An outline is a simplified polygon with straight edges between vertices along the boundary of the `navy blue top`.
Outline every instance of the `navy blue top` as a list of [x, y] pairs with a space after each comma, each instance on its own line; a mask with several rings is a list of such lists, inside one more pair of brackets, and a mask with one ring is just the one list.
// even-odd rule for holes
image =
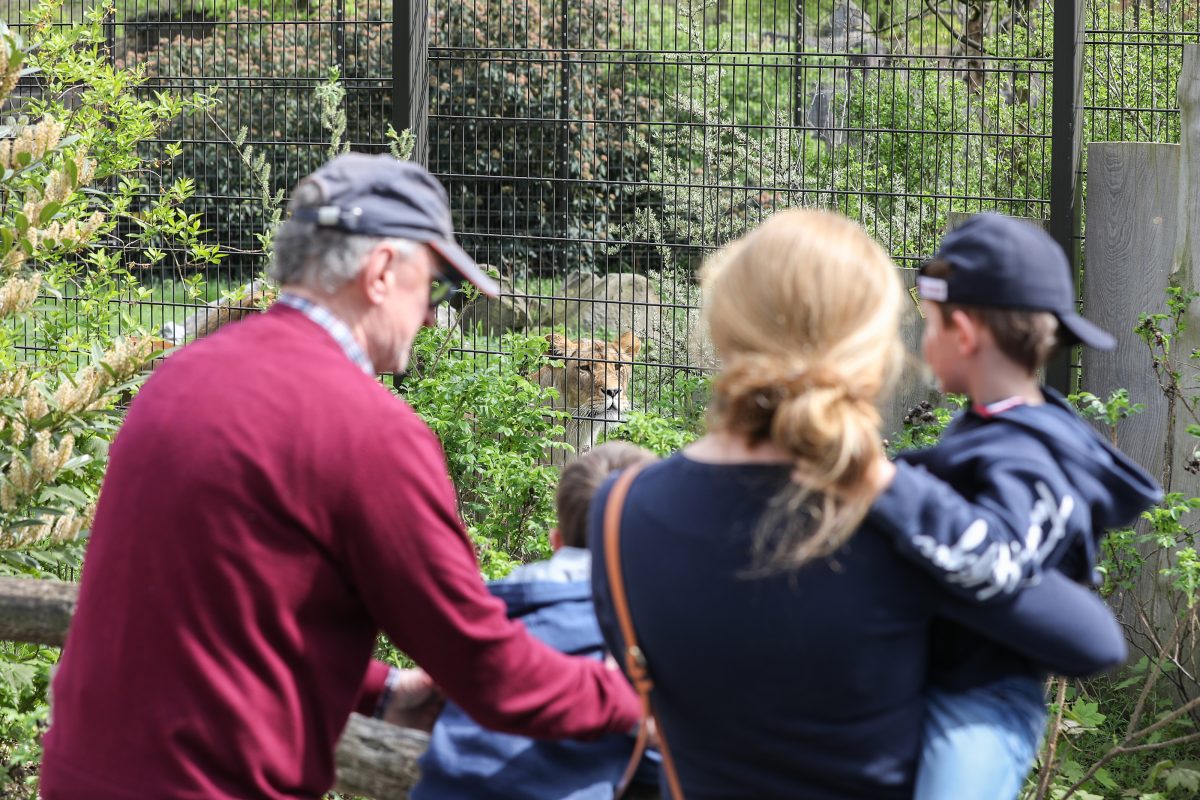
[[[1045, 404], [1009, 406], [1000, 411], [978, 406], [958, 415], [935, 447], [901, 454], [898, 458], [925, 469], [976, 503], [1008, 517], [1016, 538], [992, 546], [1010, 552], [1012, 564], [1021, 563], [1023, 579], [997, 586], [986, 581], [977, 584], [965, 578], [986, 550], [978, 549], [971, 555], [959, 548], [960, 539], [942, 539], [940, 548], [901, 535], [897, 542], [904, 553], [947, 584], [988, 598], [998, 587], [1002, 592], [1014, 591], [1047, 569], [1058, 570], [1077, 582], [1093, 584], [1101, 537], [1109, 530], [1131, 524], [1141, 512], [1161, 499], [1161, 491], [1154, 479], [1081, 420], [1057, 392], [1045, 388]], [[933, 682], [948, 689], [965, 689], [1019, 673], [1041, 678], [1039, 666], [954, 624], [942, 623], [934, 633]]]
[[[622, 560], [634, 623], [656, 685], [653, 699], [689, 798], [897, 799], [910, 797], [922, 729], [930, 628], [938, 614], [985, 632], [1066, 674], [1082, 674], [1109, 666], [1125, 656], [1122, 633], [1104, 604], [1090, 592], [1053, 572], [1031, 589], [989, 604], [975, 603], [950, 592], [924, 570], [897, 555], [891, 540], [870, 517], [835, 556], [772, 577], [745, 577], [757, 524], [768, 503], [790, 477], [784, 465], [710, 465], [679, 455], [647, 467], [632, 485], [622, 519]], [[941, 482], [901, 464], [895, 481], [874, 506], [902, 530], [937, 524], [961, 530], [980, 517], [1002, 528], [992, 516], [968, 505]], [[592, 504], [589, 523], [594, 589], [601, 628], [614, 654], [624, 650], [612, 610], [600, 532], [611, 477]]]
[[[439, 800], [443, 798], [502, 800], [518, 797], [528, 800], [610, 800], [633, 751], [633, 737], [612, 734], [591, 742], [550, 742], [485, 730], [453, 702], [448, 702], [433, 728], [429, 749], [420, 757], [421, 779], [409, 796], [414, 800]], [[489, 583], [490, 592], [505, 601], [510, 618], [520, 619], [533, 636], [567, 654], [602, 659], [606, 653], [591, 601], [590, 554], [584, 549], [564, 547], [548, 560], [519, 567], [505, 579]], [[636, 779], [653, 784], [657, 779], [657, 753], [650, 752], [644, 759]]]

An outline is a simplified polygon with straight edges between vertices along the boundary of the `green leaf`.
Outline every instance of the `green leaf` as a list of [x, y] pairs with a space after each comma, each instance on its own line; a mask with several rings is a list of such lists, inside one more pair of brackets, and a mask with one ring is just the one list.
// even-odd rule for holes
[[88, 496], [83, 492], [77, 488], [69, 485], [58, 485], [56, 486], [48, 486], [43, 488], [41, 494], [46, 497], [51, 497], [59, 499], [77, 508], [81, 508], [87, 505], [89, 501]]
[[44, 226], [50, 223], [50, 222], [62, 207], [62, 204], [57, 202], [50, 202], [44, 207], [39, 215], [39, 225]]
[[1167, 790], [1178, 789], [1183, 789], [1193, 793], [1200, 792], [1200, 771], [1181, 767], [1177, 767], [1167, 770], [1164, 774], [1165, 782]]

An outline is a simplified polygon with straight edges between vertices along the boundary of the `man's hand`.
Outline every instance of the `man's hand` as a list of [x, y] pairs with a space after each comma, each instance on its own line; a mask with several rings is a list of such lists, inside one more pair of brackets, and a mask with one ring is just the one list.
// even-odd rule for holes
[[395, 670], [389, 678], [390, 693], [381, 719], [393, 725], [430, 732], [445, 703], [445, 699], [426, 672], [419, 669]]

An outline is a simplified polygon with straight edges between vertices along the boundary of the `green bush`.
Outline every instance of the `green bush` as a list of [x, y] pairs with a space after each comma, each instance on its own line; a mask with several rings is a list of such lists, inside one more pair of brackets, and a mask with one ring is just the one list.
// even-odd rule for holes
[[439, 438], [446, 453], [451, 478], [458, 489], [460, 514], [477, 544], [485, 576], [498, 577], [514, 564], [549, 556], [548, 533], [555, 523], [553, 500], [558, 470], [544, 463], [546, 454], [560, 442], [565, 415], [547, 408], [554, 391], [527, 380], [545, 361], [546, 339], [513, 334], [503, 337], [499, 355], [448, 352], [454, 333], [438, 329], [423, 331], [415, 344], [412, 369], [398, 389]]
[[[607, 0], [569, 0], [564, 3], [536, 0], [515, 4], [501, 0], [473, 0], [438, 5], [430, 45], [440, 49], [431, 77], [430, 164], [435, 171], [450, 173], [446, 182], [465, 230], [504, 231], [504, 238], [489, 247], [487, 258], [507, 267], [527, 265], [541, 272], [563, 272], [567, 267], [587, 269], [594, 264], [597, 244], [609, 240], [609, 231], [644, 194], [649, 172], [648, 156], [629, 123], [654, 119], [657, 110], [649, 98], [623, 89], [634, 69], [607, 49], [618, 46], [617, 32], [631, 24], [625, 9]], [[588, 48], [588, 52], [564, 64], [560, 47]]]
[[[137, 78], [114, 69], [100, 50], [99, 8], [88, 26], [66, 31], [49, 25], [58, 5], [49, 3], [38, 10], [26, 43], [0, 22], [0, 101], [7, 97], [20, 74], [36, 76], [44, 90], [22, 108], [23, 116], [6, 121], [0, 143], [0, 575], [73, 578], [79, 569], [87, 529], [102, 480], [108, 445], [119, 422], [118, 402], [136, 388], [154, 342], [144, 336], [117, 338], [118, 329], [139, 332], [135, 322], [117, 309], [116, 299], [141, 295], [129, 268], [175, 259], [182, 268], [213, 261], [218, 254], [198, 242], [198, 221], [178, 207], [189, 197], [190, 185], [149, 183], [155, 166], [138, 155], [139, 146], [160, 134], [167, 120], [199, 107], [199, 99], [137, 98]], [[58, 659], [55, 649], [0, 643], [0, 796], [36, 797], [39, 734], [45, 717], [45, 692], [49, 668]]]
[[[596, 244], [643, 190], [649, 164], [626, 123], [651, 115], [650, 100], [623, 92], [620, 60], [590, 59], [570, 63], [566, 104], [561, 88], [562, 63], [554, 53], [565, 35], [574, 47], [584, 40], [603, 50], [626, 19], [617, 5], [600, 0], [570, 0], [565, 32], [559, 4], [533, 0], [518, 6], [499, 0], [436, 4], [429, 45], [440, 50], [430, 72], [430, 169], [444, 174], [459, 226], [466, 230], [506, 231], [505, 239], [487, 257], [501, 265], [559, 269], [586, 266], [595, 256]], [[193, 39], [182, 35], [124, 55], [119, 64], [144, 67], [148, 76], [194, 91], [212, 91], [220, 103], [201, 121], [182, 121], [169, 135], [199, 141], [186, 147], [184, 165], [194, 164], [199, 194], [239, 199], [211, 204], [204, 224], [227, 231], [262, 229], [263, 215], [250, 172], [230, 143], [241, 129], [270, 168], [274, 188], [287, 190], [326, 159], [326, 136], [312, 86], [338, 67], [345, 88], [346, 136], [355, 149], [384, 149], [391, 116], [391, 21], [369, 18], [364, 10], [347, 9], [345, 25], [305, 25], [296, 19], [336, 19], [332, 2], [324, 0], [301, 14], [285, 9], [232, 8], [223, 18], [243, 24], [205, 28], [210, 35]], [[338, 35], [344, 38], [345, 63], [335, 64]], [[564, 136], [569, 137], [570, 164], [562, 167]], [[568, 195], [553, 182], [564, 176], [573, 183]], [[252, 266], [253, 256], [230, 261], [233, 266]], [[544, 246], [532, 246], [520, 237], [545, 238]], [[246, 76], [234, 85], [213, 76]], [[254, 241], [229, 243], [250, 250]], [[557, 122], [564, 112], [573, 122]]]
[[[286, 6], [273, 10], [242, 5], [228, 10], [222, 18], [236, 24], [204, 27], [205, 36], [164, 38], [148, 49], [119, 53], [117, 67], [143, 69], [150, 86], [161, 84], [176, 90], [209, 93], [216, 101], [203, 116], [176, 119], [165, 136], [189, 141], [175, 167], [196, 180], [196, 194], [212, 197], [205, 205], [203, 226], [221, 232], [233, 253], [226, 263], [232, 270], [255, 271], [261, 266], [255, 234], [268, 227], [269, 214], [260, 198], [264, 193], [252, 167], [244, 162], [238, 144], [249, 144], [263, 160], [270, 193], [289, 190], [329, 157], [329, 140], [316, 87], [327, 80], [335, 65], [336, 37], [344, 36], [346, 59], [339, 69], [346, 93], [347, 137], [354, 142], [368, 141], [385, 150], [391, 89], [358, 87], [364, 81], [383, 87], [383, 77], [390, 73], [391, 24], [369, 19], [361, 11], [349, 15], [343, 26], [303, 24], [307, 17], [324, 20], [336, 19], [332, 0], [312, 4], [305, 14], [291, 13], [290, 23], [274, 19], [287, 13]], [[233, 84], [221, 76], [246, 76]]]

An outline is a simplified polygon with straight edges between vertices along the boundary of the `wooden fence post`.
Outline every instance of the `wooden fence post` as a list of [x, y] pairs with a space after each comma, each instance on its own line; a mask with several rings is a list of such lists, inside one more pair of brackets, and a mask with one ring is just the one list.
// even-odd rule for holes
[[[1118, 143], [1089, 145], [1087, 225], [1083, 299], [1085, 315], [1118, 337], [1118, 349], [1112, 354], [1084, 349], [1082, 387], [1103, 398], [1117, 388], [1127, 388], [1132, 401], [1145, 404], [1146, 412], [1120, 424], [1117, 445], [1161, 480], [1165, 490], [1181, 492], [1190, 497], [1200, 494], [1198, 477], [1181, 469], [1197, 443], [1185, 430], [1191, 420], [1175, 399], [1165, 394], [1152, 369], [1152, 354], [1134, 330], [1141, 314], [1165, 311], [1168, 286], [1196, 291], [1196, 267], [1200, 262], [1200, 240], [1195, 229], [1200, 221], [1200, 48], [1190, 44], [1184, 48], [1183, 68], [1179, 77], [1182, 145]], [[1171, 631], [1178, 622], [1178, 609], [1171, 607], [1168, 580], [1159, 573], [1171, 554], [1149, 546], [1143, 552], [1147, 559], [1132, 597], [1117, 597], [1115, 603], [1125, 623], [1138, 635], [1148, 635], [1147, 623], [1160, 631]], [[1200, 314], [1195, 307], [1187, 313], [1187, 330], [1172, 343], [1172, 350], [1183, 362], [1200, 344]], [[1200, 654], [1192, 652], [1190, 660], [1194, 665]], [[1185, 375], [1185, 386], [1194, 383]]]

